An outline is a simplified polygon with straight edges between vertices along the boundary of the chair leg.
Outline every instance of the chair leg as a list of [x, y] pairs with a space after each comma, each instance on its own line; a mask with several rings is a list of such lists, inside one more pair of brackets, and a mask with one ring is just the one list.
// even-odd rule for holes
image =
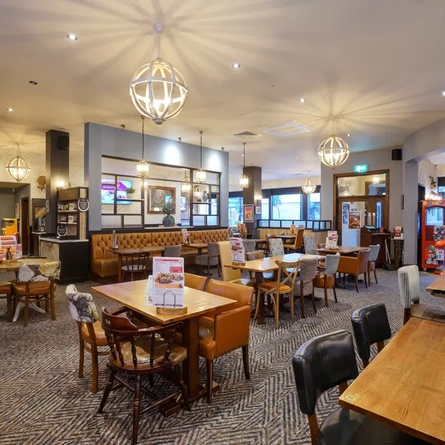
[[112, 369], [110, 375], [109, 380], [104, 391], [100, 405], [98, 411], [98, 413], [102, 413], [110, 392], [111, 392], [116, 374], [118, 372], [114, 369]]
[[49, 302], [48, 295], [45, 295], [45, 312], [48, 313], [49, 309]]
[[13, 308], [12, 298], [13, 300], [12, 294], [7, 294], [7, 313], [8, 321], [11, 322], [12, 322], [13, 316], [13, 311], [12, 306]]
[[261, 292], [258, 288], [257, 291], [256, 305], [254, 318], [256, 319], [259, 311], [260, 300], [262, 297]]
[[81, 378], [83, 377], [84, 359], [84, 350], [85, 346], [84, 345], [84, 341], [81, 335], [80, 329], [81, 331], [81, 326], [79, 326], [79, 366], [78, 377]]
[[274, 299], [275, 317], [276, 327], [278, 330], [279, 324], [279, 301], [280, 295], [278, 292]]
[[97, 394], [98, 390], [98, 373], [99, 375], [98, 366], [98, 360], [97, 347], [92, 345], [91, 344], [92, 352], [92, 392]]
[[136, 378], [134, 390], [133, 414], [133, 426], [132, 445], [137, 445], [138, 430], [140, 413], [141, 397], [141, 376], [137, 374]]
[[365, 275], [367, 274], [368, 279], [368, 282], [370, 286], [371, 284], [371, 277], [370, 270], [368, 270], [366, 274], [366, 272], [365, 271]]
[[27, 297], [25, 297], [25, 301], [24, 316], [24, 326], [26, 327], [28, 323], [29, 307], [29, 298]]
[[326, 284], [325, 282], [324, 292], [325, 302], [325, 306], [328, 307], [329, 307], [328, 297]]
[[243, 364], [245, 376], [246, 379], [250, 379], [249, 359], [249, 349], [248, 345], [244, 345], [243, 347], [242, 345], [242, 350]]
[[207, 396], [207, 402], [210, 403], [212, 402], [212, 398], [213, 380], [213, 360], [206, 360], [206, 364], [207, 378], [206, 382]]
[[359, 292], [358, 285], [358, 277], [356, 274], [354, 277], [355, 279], [356, 291]]
[[304, 307], [304, 286], [302, 281], [301, 280], [300, 287], [300, 302], [301, 308], [302, 318], [305, 318]]
[[313, 307], [314, 313], [317, 314], [316, 301], [315, 303], [314, 287], [311, 295], [311, 296]]
[[338, 303], [336, 291], [336, 287], [334, 283], [333, 290], [335, 301], [337, 303]]
[[294, 297], [293, 288], [289, 297], [290, 299], [291, 320], [293, 324], [295, 322], [294, 307]]
[[376, 283], [377, 285], [378, 283], [376, 271], [376, 269], [374, 269], [374, 275]]
[[55, 296], [53, 292], [51, 292], [50, 297], [51, 315], [53, 321], [57, 320], [56, 319], [55, 306]]
[[365, 287], [368, 288], [368, 283], [367, 274], [365, 271], [364, 276]]
[[178, 379], [179, 385], [181, 389], [183, 399], [187, 410], [190, 411], [190, 405], [188, 397], [188, 392], [187, 387], [184, 382], [182, 375], [181, 370], [179, 365], [175, 365], [174, 368], [176, 375]]

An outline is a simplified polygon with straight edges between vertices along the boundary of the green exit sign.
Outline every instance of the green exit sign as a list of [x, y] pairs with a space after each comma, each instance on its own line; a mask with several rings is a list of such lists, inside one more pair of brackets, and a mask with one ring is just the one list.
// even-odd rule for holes
[[359, 173], [364, 173], [368, 171], [368, 166], [367, 164], [363, 164], [361, 165], [355, 165], [354, 168], [354, 172]]

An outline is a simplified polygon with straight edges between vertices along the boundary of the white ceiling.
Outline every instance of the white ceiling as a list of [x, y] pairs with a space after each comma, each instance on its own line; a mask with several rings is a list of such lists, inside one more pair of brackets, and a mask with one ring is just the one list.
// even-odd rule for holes
[[[240, 176], [242, 144], [233, 134], [247, 130], [260, 134], [260, 138], [248, 142], [246, 162], [263, 167], [263, 180], [290, 179], [297, 173], [320, 175], [320, 166], [316, 152], [320, 141], [332, 133], [332, 118], [336, 116], [336, 133], [348, 140], [353, 151], [399, 146], [410, 133], [445, 116], [445, 98], [440, 95], [445, 88], [445, 64], [443, 55], [445, 2], [440, 0], [44, 0], [0, 0], [0, 149], [10, 149], [21, 143], [22, 151], [44, 151], [44, 133], [51, 128], [70, 131], [73, 150], [83, 148], [83, 124], [88, 121], [140, 131], [140, 119], [128, 95], [129, 81], [138, 67], [156, 57], [155, 21], [165, 23], [161, 55], [183, 74], [189, 86], [189, 97], [179, 116], [159, 126], [149, 122], [145, 131], [154, 135], [199, 144], [199, 129], [204, 130], [203, 144], [213, 148], [223, 147], [230, 152], [231, 176], [234, 181]], [[264, 132], [263, 128], [293, 120], [313, 128], [311, 132], [279, 139]], [[65, 37], [71, 31], [80, 38], [74, 42]], [[240, 62], [241, 69], [233, 70], [232, 62]], [[37, 80], [38, 86], [31, 86], [28, 80]], [[7, 113], [6, 107], [13, 107], [14, 113]]]

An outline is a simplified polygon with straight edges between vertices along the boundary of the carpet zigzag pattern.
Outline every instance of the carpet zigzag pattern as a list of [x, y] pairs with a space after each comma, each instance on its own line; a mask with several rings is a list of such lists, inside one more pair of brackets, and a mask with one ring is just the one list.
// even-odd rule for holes
[[[353, 310], [377, 302], [386, 304], [393, 334], [401, 328], [403, 317], [397, 282], [397, 272], [378, 270], [379, 284], [374, 284], [366, 290], [362, 283], [358, 294], [353, 287], [338, 291], [339, 303], [335, 304], [331, 295], [329, 308], [324, 308], [324, 298], [317, 302], [318, 315], [314, 315], [310, 302], [305, 305], [306, 319], [300, 319], [299, 303], [296, 304], [296, 322], [292, 325], [289, 312], [281, 312], [280, 329], [275, 329], [274, 319], [267, 319], [265, 325], [259, 326], [252, 320], [250, 349], [251, 381], [245, 381], [240, 350], [215, 360], [214, 379], [221, 384], [221, 391], [215, 394], [213, 403], [209, 405], [203, 400], [193, 403], [191, 412], [183, 411], [167, 419], [154, 410], [141, 416], [139, 439], [140, 445], [273, 445], [310, 445], [307, 419], [299, 411], [291, 360], [296, 350], [304, 341], [318, 334], [344, 328], [351, 330], [350, 317]], [[84, 378], [77, 378], [78, 358], [78, 345], [77, 328], [69, 312], [63, 286], [58, 286], [56, 301], [57, 320], [53, 323], [48, 315], [30, 311], [29, 327], [23, 328], [21, 317], [15, 324], [8, 323], [5, 317], [0, 317], [0, 330], [2, 350], [0, 361], [1, 400], [0, 441], [2, 445], [96, 444], [101, 445], [125, 445], [130, 443], [132, 412], [131, 395], [124, 389], [113, 392], [103, 414], [96, 414], [108, 375], [105, 365], [107, 357], [100, 357], [100, 391], [96, 394], [91, 394], [91, 360], [86, 354]], [[338, 391], [334, 389], [321, 397], [317, 412], [320, 421], [337, 407]], [[423, 292], [421, 299], [429, 304], [444, 305], [443, 300]], [[114, 303], [98, 295], [94, 295], [97, 307], [114, 307]], [[421, 288], [425, 289], [435, 276], [421, 273]], [[77, 285], [80, 291], [89, 291], [93, 281]], [[205, 382], [205, 362], [200, 367], [202, 381]], [[156, 379], [155, 385], [163, 385], [163, 379]], [[315, 295], [322, 297], [322, 290], [317, 290]], [[1, 299], [0, 311], [4, 304]]]

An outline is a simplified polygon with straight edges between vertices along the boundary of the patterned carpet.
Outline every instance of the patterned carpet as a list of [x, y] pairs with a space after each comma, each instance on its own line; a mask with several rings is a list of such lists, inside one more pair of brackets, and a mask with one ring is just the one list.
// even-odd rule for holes
[[[292, 325], [289, 314], [283, 313], [280, 329], [276, 330], [272, 318], [260, 327], [252, 320], [250, 357], [251, 363], [251, 381], [246, 381], [243, 374], [241, 352], [235, 352], [218, 359], [215, 364], [215, 380], [221, 384], [222, 390], [215, 395], [213, 403], [209, 405], [203, 400], [194, 403], [190, 412], [184, 410], [166, 420], [156, 412], [143, 414], [140, 424], [139, 443], [152, 445], [257, 444], [277, 445], [310, 444], [307, 420], [299, 411], [293, 374], [291, 367], [291, 359], [298, 346], [314, 335], [341, 328], [350, 329], [350, 314], [354, 309], [376, 302], [384, 302], [387, 307], [393, 333], [401, 328], [403, 311], [399, 298], [396, 271], [378, 270], [379, 283], [366, 290], [362, 282], [358, 294], [352, 285], [348, 290], [338, 290], [339, 303], [331, 302], [330, 308], [324, 308], [324, 301], [318, 301], [319, 314], [314, 316], [308, 301], [306, 309], [307, 319], [299, 319]], [[98, 415], [97, 411], [108, 372], [105, 366], [106, 357], [100, 357], [100, 392], [91, 394], [91, 368], [89, 355], [86, 356], [85, 378], [77, 378], [78, 354], [77, 328], [69, 312], [64, 293], [65, 286], [58, 286], [56, 302], [57, 321], [53, 322], [48, 315], [31, 311], [28, 327], [24, 329], [22, 315], [17, 323], [8, 323], [5, 317], [0, 317], [1, 350], [0, 369], [1, 400], [0, 443], [5, 445], [80, 444], [120, 445], [130, 444], [132, 409], [131, 395], [124, 388], [111, 394], [104, 414]], [[319, 401], [318, 410], [320, 419], [337, 407], [338, 392], [333, 390]], [[437, 305], [444, 304], [443, 300], [423, 293], [422, 300]], [[433, 275], [421, 273], [422, 290], [434, 279]], [[114, 306], [105, 298], [95, 295], [96, 306]], [[95, 283], [90, 282], [78, 285], [79, 290], [87, 291]], [[201, 364], [201, 380], [205, 382], [205, 363]], [[322, 290], [317, 290], [316, 294], [322, 297]], [[1, 310], [5, 300], [0, 300]]]

